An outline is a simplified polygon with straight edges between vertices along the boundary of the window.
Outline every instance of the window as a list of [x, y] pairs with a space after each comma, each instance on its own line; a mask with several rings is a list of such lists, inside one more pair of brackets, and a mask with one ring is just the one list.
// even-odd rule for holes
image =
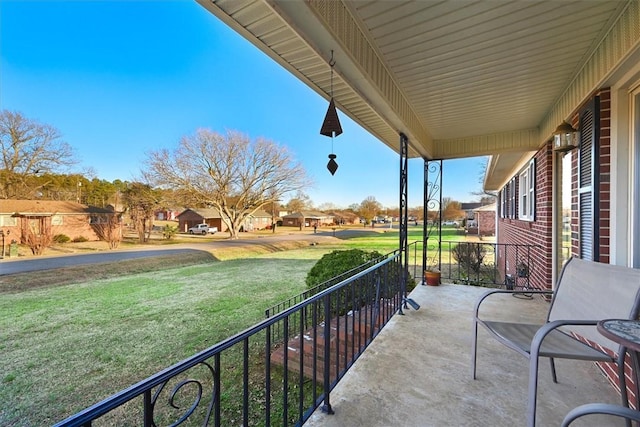
[[516, 218], [516, 193], [517, 189], [516, 180], [514, 176], [503, 188], [500, 194], [501, 212], [501, 218], [514, 219]]
[[61, 215], [53, 215], [51, 221], [51, 225], [54, 225], [58, 226], [63, 225], [63, 216]]
[[5, 226], [7, 227], [12, 226], [16, 226], [17, 224], [17, 218], [10, 215], [0, 215], [0, 226]]
[[519, 192], [518, 196], [519, 204], [519, 211], [518, 215], [519, 219], [533, 221], [535, 213], [535, 159], [532, 159], [528, 166], [519, 174]]

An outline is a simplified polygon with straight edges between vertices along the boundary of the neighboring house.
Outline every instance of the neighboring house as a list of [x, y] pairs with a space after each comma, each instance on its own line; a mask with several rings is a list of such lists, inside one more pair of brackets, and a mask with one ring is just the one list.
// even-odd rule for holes
[[180, 211], [179, 210], [169, 209], [163, 209], [154, 212], [154, 218], [155, 220], [164, 221], [171, 221], [176, 220], [176, 216], [178, 215]]
[[299, 212], [296, 212], [282, 217], [282, 226], [304, 227], [323, 226], [333, 224], [334, 220], [334, 216], [317, 211], [303, 211]]
[[460, 204], [460, 209], [464, 212], [465, 216], [464, 215], [465, 223], [469, 221], [474, 220], [475, 216], [475, 210], [481, 207], [483, 203], [477, 202], [466, 202]]
[[10, 240], [15, 240], [21, 243], [25, 243], [27, 233], [32, 232], [38, 234], [42, 232], [43, 227], [50, 230], [52, 236], [63, 234], [72, 239], [83, 238], [93, 241], [100, 240], [94, 229], [95, 225], [107, 223], [108, 217], [119, 214], [112, 210], [83, 205], [75, 202], [63, 201], [31, 200], [8, 200], [0, 200], [0, 229], [7, 232]]
[[219, 212], [217, 209], [205, 208], [188, 208], [177, 215], [176, 218], [178, 221], [178, 230], [182, 232], [187, 232], [188, 229], [199, 224], [205, 223], [212, 227], [217, 227], [219, 231], [223, 232], [228, 230], [228, 227], [223, 222]]
[[[228, 228], [217, 209], [207, 208], [188, 208], [176, 216], [178, 223], [178, 229], [182, 232], [187, 232], [188, 229], [198, 224], [206, 223], [211, 227], [217, 227], [219, 231], [224, 232], [228, 231]], [[241, 226], [241, 231], [251, 231], [264, 229], [272, 224], [272, 215], [263, 210], [258, 210], [253, 214], [248, 216], [243, 222]]]
[[339, 225], [358, 224], [360, 219], [355, 213], [348, 211], [342, 211], [340, 212], [331, 212], [327, 214], [329, 216], [333, 218], [335, 225]]
[[243, 223], [243, 227], [244, 231], [249, 231], [260, 230], [264, 229], [268, 227], [272, 224], [273, 219], [272, 215], [267, 212], [263, 210], [258, 210], [252, 214], [247, 217]]
[[479, 236], [491, 236], [495, 235], [496, 227], [496, 203], [492, 204], [481, 206], [473, 210], [474, 215], [472, 220], [467, 222], [472, 226], [467, 226], [468, 234], [475, 234]]

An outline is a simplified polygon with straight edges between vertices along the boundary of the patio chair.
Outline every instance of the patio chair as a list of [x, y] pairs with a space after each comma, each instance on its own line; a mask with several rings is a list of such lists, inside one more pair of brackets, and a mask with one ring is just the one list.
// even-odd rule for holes
[[[473, 321], [474, 333], [472, 347], [472, 377], [476, 379], [476, 369], [478, 325], [482, 325], [498, 341], [529, 359], [529, 383], [527, 417], [527, 426], [535, 427], [539, 361], [540, 356], [550, 358], [552, 379], [557, 383], [554, 358], [573, 359], [591, 361], [613, 362], [617, 364], [623, 405], [627, 405], [626, 383], [624, 377], [624, 358], [626, 349], [598, 333], [596, 327], [598, 321], [611, 318], [626, 319], [634, 319], [638, 316], [640, 301], [640, 270], [571, 258], [563, 268], [551, 301], [545, 324], [535, 324], [515, 323], [483, 319], [480, 312], [482, 303], [492, 296], [499, 294], [547, 294], [551, 292], [529, 290], [523, 291], [493, 290], [484, 294], [476, 303]], [[615, 353], [613, 356], [588, 345], [576, 338], [574, 333]]]
[[618, 405], [599, 403], [592, 403], [579, 406], [570, 411], [564, 419], [560, 427], [567, 427], [575, 420], [584, 416], [594, 414], [599, 414], [610, 415], [626, 419], [628, 426], [630, 421], [636, 421], [640, 423], [640, 411], [635, 410]]

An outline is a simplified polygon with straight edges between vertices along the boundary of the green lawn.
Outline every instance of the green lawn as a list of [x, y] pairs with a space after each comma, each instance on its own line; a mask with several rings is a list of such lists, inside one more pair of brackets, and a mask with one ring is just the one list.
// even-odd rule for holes
[[125, 277], [3, 295], [0, 305], [0, 382], [0, 425], [24, 426], [47, 425], [59, 420], [260, 321], [263, 317], [265, 308], [304, 290], [304, 277], [315, 261], [308, 253], [297, 254], [292, 250], [285, 259], [280, 253], [248, 260], [235, 260], [134, 275]]
[[[387, 253], [398, 247], [398, 231], [392, 230], [375, 236], [346, 240], [341, 244], [330, 246], [315, 246], [224, 261], [212, 261], [195, 265], [93, 280], [84, 277], [76, 283], [18, 291], [10, 289], [3, 293], [0, 304], [0, 425], [19, 426], [50, 425], [120, 390], [200, 351], [262, 320], [265, 309], [303, 291], [307, 272], [323, 254], [335, 249], [355, 247]], [[421, 230], [411, 228], [409, 242], [421, 239]]]

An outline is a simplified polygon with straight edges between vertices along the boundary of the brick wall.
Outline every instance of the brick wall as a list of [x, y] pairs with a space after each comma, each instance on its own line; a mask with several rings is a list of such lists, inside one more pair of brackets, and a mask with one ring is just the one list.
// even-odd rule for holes
[[611, 111], [610, 88], [599, 91], [600, 101], [600, 130], [599, 153], [597, 161], [599, 162], [599, 215], [600, 213], [599, 226], [600, 231], [599, 240], [599, 261], [605, 263], [609, 263], [610, 259], [610, 179], [611, 157]]
[[478, 234], [482, 236], [491, 236], [495, 234], [495, 223], [496, 211], [481, 211], [475, 211], [475, 219], [477, 223]]
[[[98, 236], [95, 232], [90, 223], [90, 215], [84, 214], [80, 214], [74, 215], [61, 215], [61, 223], [51, 224], [51, 218], [47, 217], [47, 222], [51, 228], [51, 235], [54, 236], [61, 234], [68, 236], [71, 239], [84, 238], [90, 241], [95, 241], [100, 240]], [[22, 217], [17, 219], [16, 225], [3, 227], [4, 230], [9, 232], [8, 236], [5, 240], [8, 242], [15, 240], [24, 245], [26, 237], [22, 231], [29, 228], [29, 218]]]
[[516, 264], [524, 255], [525, 248], [520, 248], [517, 255], [514, 249], [503, 245], [537, 245], [525, 254], [530, 257], [529, 285], [536, 288], [543, 289], [550, 289], [552, 281], [552, 188], [552, 146], [549, 141], [535, 156], [536, 165], [535, 204], [535, 214], [534, 221], [528, 221], [516, 219], [499, 218], [498, 222], [499, 264], [504, 274], [516, 275]]

